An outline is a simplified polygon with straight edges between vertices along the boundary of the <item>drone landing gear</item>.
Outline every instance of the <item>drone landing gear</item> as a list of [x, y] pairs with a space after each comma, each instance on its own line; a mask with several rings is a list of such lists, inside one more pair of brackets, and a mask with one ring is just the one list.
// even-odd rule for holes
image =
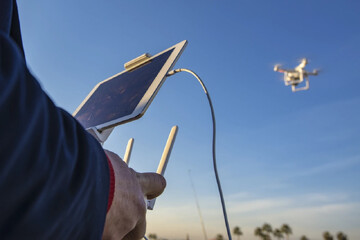
[[298, 85], [298, 83], [293, 84], [291, 85], [292, 91], [293, 92], [301, 91], [304, 90], [308, 90], [309, 88], [309, 79], [310, 78], [306, 77], [305, 86], [301, 87], [297, 87]]

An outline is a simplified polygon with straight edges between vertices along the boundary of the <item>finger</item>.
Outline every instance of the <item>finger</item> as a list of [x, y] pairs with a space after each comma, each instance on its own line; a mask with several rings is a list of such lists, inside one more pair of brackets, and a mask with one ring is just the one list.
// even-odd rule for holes
[[[115, 153], [112, 152], [104, 149], [106, 155], [111, 162], [113, 166], [115, 165], [120, 168], [128, 168], [127, 164]], [[118, 168], [114, 167], [114, 170]]]
[[108, 158], [112, 158], [114, 160], [122, 160], [117, 154], [108, 150], [104, 149], [104, 151]]
[[136, 173], [137, 178], [143, 192], [147, 199], [151, 199], [155, 198], [161, 194], [164, 190], [166, 186], [166, 181], [164, 177], [159, 174], [155, 173]]
[[138, 240], [142, 239], [145, 235], [146, 229], [146, 220], [144, 219], [138, 223], [136, 227], [123, 238], [121, 239], [124, 240]]

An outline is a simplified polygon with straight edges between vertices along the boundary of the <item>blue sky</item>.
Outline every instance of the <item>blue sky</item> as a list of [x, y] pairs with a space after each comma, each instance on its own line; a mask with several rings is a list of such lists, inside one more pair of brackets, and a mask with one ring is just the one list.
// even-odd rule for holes
[[[134, 1], [30, 1], [18, 0], [25, 49], [29, 67], [56, 104], [72, 113], [92, 88], [100, 81], [123, 70], [124, 63], [146, 52], [155, 54], [185, 39], [190, 42], [175, 67], [190, 68], [199, 74], [206, 84], [213, 99], [218, 125], [218, 167], [228, 208], [230, 226], [239, 225], [243, 230], [245, 239], [254, 239], [253, 229], [267, 222], [278, 228], [282, 223], [288, 223], [293, 229], [295, 239], [304, 234], [313, 239], [321, 239], [322, 232], [327, 230], [334, 234], [342, 229], [351, 239], [360, 239], [360, 176], [360, 83], [359, 79], [360, 49], [360, 3], [355, 1]], [[143, 119], [117, 127], [104, 146], [123, 156], [128, 139], [134, 136], [135, 142], [130, 166], [139, 171], [155, 171], [171, 126], [179, 124], [179, 132], [166, 173], [168, 184], [166, 191], [158, 200], [153, 211], [148, 214], [148, 233], [156, 232], [161, 238], [184, 239], [187, 233], [194, 239], [203, 239], [200, 223], [188, 174], [191, 169], [209, 239], [219, 233], [226, 235], [211, 162], [211, 117], [206, 98], [196, 80], [184, 72], [168, 78]], [[281, 75], [272, 71], [275, 62], [290, 68], [296, 65], [302, 56], [311, 59], [307, 69], [321, 68], [321, 74], [311, 79], [309, 91], [294, 93], [283, 84]]]

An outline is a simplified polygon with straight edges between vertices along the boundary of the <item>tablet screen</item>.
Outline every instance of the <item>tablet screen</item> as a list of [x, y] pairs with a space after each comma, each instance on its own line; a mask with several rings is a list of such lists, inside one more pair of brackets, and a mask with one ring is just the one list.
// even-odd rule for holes
[[92, 127], [118, 119], [131, 114], [135, 109], [162, 68], [170, 56], [174, 49], [171, 49], [155, 57], [148, 63], [141, 67], [130, 72], [126, 71], [121, 74], [101, 83], [81, 108], [76, 114], [75, 117], [86, 129]]

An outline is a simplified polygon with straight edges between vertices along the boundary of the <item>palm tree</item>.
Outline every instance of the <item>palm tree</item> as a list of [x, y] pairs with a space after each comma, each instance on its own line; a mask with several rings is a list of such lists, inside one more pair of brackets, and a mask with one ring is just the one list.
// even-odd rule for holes
[[271, 236], [267, 234], [266, 233], [263, 237], [263, 240], [271, 240]]
[[282, 239], [284, 237], [283, 234], [280, 229], [275, 229], [273, 232], [274, 237], [278, 238], [278, 240]]
[[263, 240], [271, 240], [271, 236], [270, 235], [272, 232], [273, 231], [271, 225], [267, 223], [264, 223], [262, 227], [263, 236]]
[[299, 239], [302, 240], [310, 240], [304, 235]]
[[257, 227], [254, 231], [254, 235], [262, 239], [264, 235], [261, 228], [259, 227]]
[[221, 234], [217, 234], [216, 239], [217, 240], [224, 240], [223, 236]]
[[289, 240], [289, 235], [293, 234], [292, 233], [292, 230], [288, 224], [284, 224], [280, 227], [282, 228], [280, 229], [282, 233], [284, 233], [286, 236], [287, 240]]
[[264, 223], [262, 227], [262, 229], [263, 231], [268, 233], [272, 233], [273, 230], [272, 229], [271, 225], [267, 223]]
[[157, 240], [158, 239], [156, 234], [153, 233], [148, 235], [149, 239]]
[[239, 240], [241, 235], [243, 235], [242, 231], [241, 231], [240, 227], [236, 226], [233, 230], [233, 234], [237, 236], [238, 238], [238, 240]]
[[333, 236], [327, 231], [323, 233], [323, 236], [324, 240], [333, 240]]
[[337, 239], [340, 240], [347, 240], [347, 236], [343, 233], [342, 232], [338, 232], [337, 235]]

